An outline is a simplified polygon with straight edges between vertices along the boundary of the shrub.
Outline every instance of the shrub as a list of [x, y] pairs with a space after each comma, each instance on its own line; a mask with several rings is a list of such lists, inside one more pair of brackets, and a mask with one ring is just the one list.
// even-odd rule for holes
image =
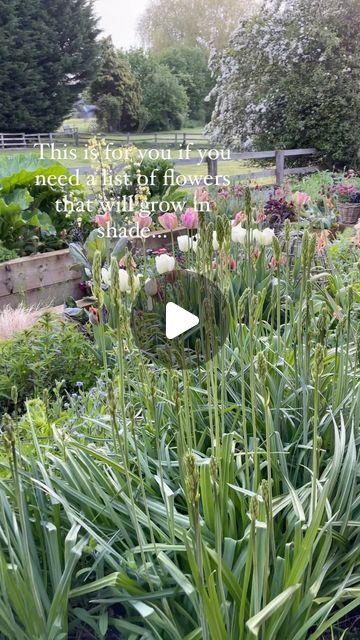
[[6, 248], [3, 243], [4, 242], [0, 241], [0, 262], [5, 262], [11, 260], [12, 260], [18, 257], [17, 253], [15, 250]]
[[[95, 383], [98, 366], [90, 344], [74, 325], [65, 323], [49, 314], [45, 314], [36, 325], [20, 334], [13, 339], [0, 344], [0, 359], [2, 363], [0, 378], [0, 411], [7, 412], [13, 410], [16, 403], [21, 410], [26, 399], [41, 395], [46, 388], [51, 392], [57, 381], [62, 383], [62, 390], [71, 393], [76, 389], [76, 383], [80, 381], [85, 389]], [[16, 389], [17, 401], [14, 403], [14, 386]]]

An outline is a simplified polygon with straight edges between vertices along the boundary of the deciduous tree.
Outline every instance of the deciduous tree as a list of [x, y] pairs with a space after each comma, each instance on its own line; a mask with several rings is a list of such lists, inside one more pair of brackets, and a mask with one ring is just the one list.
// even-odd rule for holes
[[139, 31], [144, 44], [156, 51], [160, 51], [176, 46], [196, 47], [207, 48], [212, 44], [221, 49], [227, 44], [229, 36], [240, 18], [252, 11], [258, 0], [251, 2], [247, 0], [174, 0], [153, 0], [148, 6], [139, 23]]

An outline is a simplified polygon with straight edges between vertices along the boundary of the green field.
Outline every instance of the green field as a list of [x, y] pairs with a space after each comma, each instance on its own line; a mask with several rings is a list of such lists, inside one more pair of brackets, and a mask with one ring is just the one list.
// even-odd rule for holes
[[[189, 152], [189, 157], [195, 161], [188, 165], [178, 165], [176, 169], [178, 173], [188, 176], [207, 176], [206, 162], [201, 162], [201, 158], [196, 149], [197, 144], [203, 149], [207, 144], [207, 139], [202, 135], [202, 130], [198, 128], [156, 133], [132, 134], [130, 139], [132, 144], [137, 145], [142, 149], [151, 149], [155, 143], [156, 136], [159, 143], [155, 148], [160, 149], [171, 149], [171, 156], [174, 161], [179, 158], [176, 147], [170, 145], [171, 137], [178, 133], [179, 144], [182, 135], [199, 136], [194, 142], [194, 149]], [[87, 169], [91, 172], [91, 162], [85, 158], [84, 138], [77, 148], [77, 159], [65, 158], [64, 154], [65, 150], [76, 146], [72, 136], [67, 137], [63, 135], [63, 127], [58, 134], [54, 159], [60, 162], [69, 169]], [[253, 163], [246, 161], [230, 160], [232, 161], [219, 161], [218, 167], [219, 175], [227, 175], [231, 177], [255, 172], [260, 169]], [[90, 135], [86, 128], [94, 124], [94, 120], [86, 120], [75, 118], [70, 118], [64, 124], [65, 126], [76, 127], [81, 132]], [[31, 147], [24, 149], [13, 149], [0, 150], [0, 158], [5, 156], [10, 157], [19, 153], [28, 154], [35, 152]], [[126, 134], [106, 134], [106, 141], [117, 141], [119, 146], [123, 146], [119, 138], [126, 138]], [[256, 182], [266, 184], [273, 181], [268, 179], [260, 179]], [[51, 155], [50, 149], [45, 149], [44, 156], [50, 159]], [[39, 154], [39, 149], [34, 150]], [[61, 157], [56, 153], [61, 152]]]

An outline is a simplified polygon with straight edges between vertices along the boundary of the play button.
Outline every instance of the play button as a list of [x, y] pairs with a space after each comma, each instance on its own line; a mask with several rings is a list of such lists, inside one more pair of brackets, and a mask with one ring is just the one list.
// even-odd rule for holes
[[166, 304], [166, 336], [170, 341], [185, 333], [198, 325], [200, 321], [198, 317], [174, 303], [170, 302]]
[[148, 279], [138, 294], [133, 305], [131, 315], [131, 327], [135, 343], [146, 358], [156, 365], [171, 368], [186, 369], [199, 367], [215, 356], [224, 343], [228, 334], [229, 322], [228, 302], [221, 290], [213, 281], [195, 272], [180, 269], [175, 271]]

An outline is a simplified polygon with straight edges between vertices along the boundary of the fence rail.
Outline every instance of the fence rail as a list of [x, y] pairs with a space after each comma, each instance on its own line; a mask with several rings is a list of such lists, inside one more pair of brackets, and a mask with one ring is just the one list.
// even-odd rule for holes
[[[307, 156], [310, 157], [315, 157], [319, 155], [318, 151], [313, 148], [306, 149], [274, 150], [255, 152], [231, 153], [229, 159], [220, 161], [225, 162], [236, 160], [240, 161], [270, 159], [274, 158], [275, 162], [275, 167], [268, 169], [230, 176], [232, 179], [245, 180], [256, 180], [260, 178], [274, 177], [276, 185], [283, 185], [285, 176], [296, 175], [301, 175], [318, 172], [321, 169], [316, 165], [311, 165], [304, 167], [298, 167], [286, 168], [286, 158]], [[219, 172], [218, 166], [219, 160], [215, 160], [208, 157], [206, 160], [208, 167], [208, 178], [204, 178], [198, 182], [196, 186], [207, 186], [209, 182], [220, 186], [224, 181]], [[175, 164], [180, 164], [185, 165], [194, 163], [194, 159], [182, 160]], [[195, 186], [191, 183], [186, 182], [183, 187]]]
[[[237, 161], [253, 161], [274, 159], [275, 167], [270, 169], [266, 169], [239, 174], [230, 177], [241, 180], [252, 180], [274, 177], [276, 184], [282, 185], [286, 176], [318, 172], [320, 168], [316, 165], [286, 168], [286, 159], [297, 157], [315, 157], [319, 155], [316, 149], [312, 148], [304, 149], [276, 150], [240, 152], [232, 152], [229, 158], [215, 160], [210, 158], [206, 159], [208, 166], [208, 177], [202, 177], [196, 182], [196, 186], [206, 186], [210, 178], [210, 182], [220, 185], [225, 181], [221, 179], [218, 167], [218, 162]], [[91, 134], [83, 134], [74, 129], [57, 133], [38, 133], [30, 134], [20, 133], [10, 134], [0, 133], [0, 149], [15, 149], [28, 148], [41, 143], [63, 143], [71, 137], [77, 146], [85, 145]], [[110, 136], [107, 141], [121, 145], [128, 145], [133, 142], [138, 145], [151, 143], [152, 146], [185, 146], [193, 144], [196, 148], [201, 148], [202, 144], [208, 141], [202, 136], [197, 134], [180, 133], [170, 134], [155, 134], [142, 134], [142, 136], [131, 134], [120, 136]], [[175, 161], [175, 166], [196, 165], [196, 158], [191, 158]], [[194, 187], [193, 183], [185, 182], [183, 187]], [[82, 173], [91, 172], [90, 168], [84, 167]], [[120, 170], [122, 168], [120, 164], [116, 169]]]
[[[103, 135], [100, 133], [86, 133], [80, 132], [75, 128], [66, 128], [55, 133], [36, 133], [32, 134], [18, 133], [0, 133], [0, 149], [11, 149], [32, 147], [35, 143], [62, 143], [72, 139], [75, 146], [85, 146], [94, 135]], [[129, 134], [111, 134], [108, 141], [121, 145], [146, 145], [150, 144], [155, 147], [165, 145], [168, 147], [186, 147], [187, 144], [202, 147], [208, 145], [208, 140], [204, 135], [200, 134], [178, 133], [143, 133], [139, 134], [133, 133]]]

